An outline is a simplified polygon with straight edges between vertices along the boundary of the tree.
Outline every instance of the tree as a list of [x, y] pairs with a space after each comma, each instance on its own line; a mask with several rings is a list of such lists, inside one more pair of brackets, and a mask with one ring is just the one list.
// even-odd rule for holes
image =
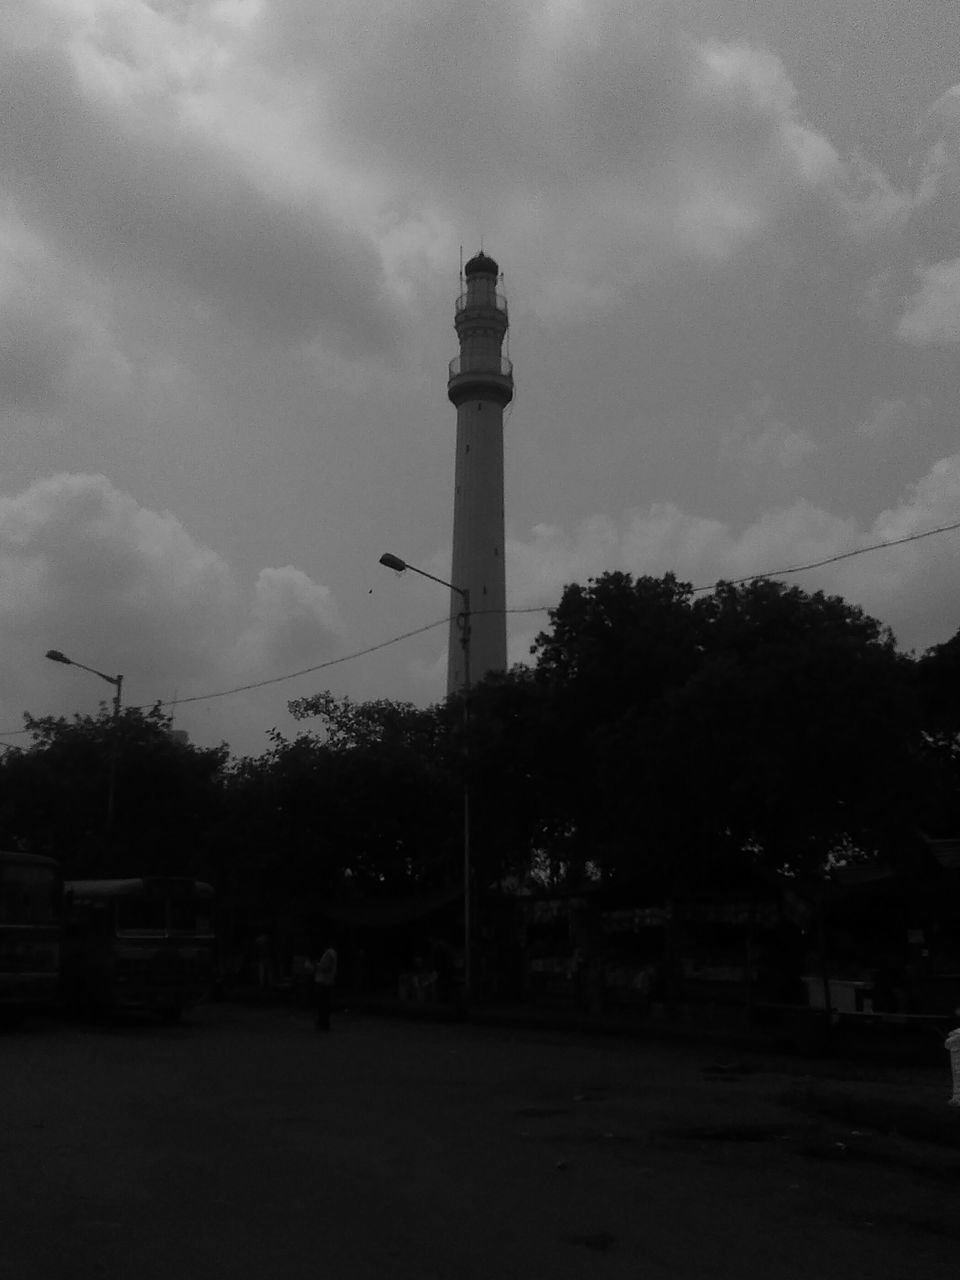
[[[490, 675], [471, 689], [467, 764], [470, 790], [473, 855], [477, 883], [491, 886], [510, 876], [522, 882], [528, 876], [536, 850], [555, 847], [557, 814], [558, 780], [553, 765], [554, 704], [550, 689], [531, 669], [518, 666], [509, 672]], [[445, 712], [460, 726], [459, 703]]]
[[681, 683], [697, 665], [699, 654], [691, 606], [692, 588], [669, 574], [660, 579], [616, 572], [566, 587], [557, 608], [550, 611], [550, 629], [537, 635], [532, 651], [536, 659], [536, 676], [550, 697], [550, 727], [542, 736], [542, 765], [548, 779], [542, 789], [546, 799], [543, 855], [574, 885], [591, 869], [607, 878], [623, 868], [624, 858], [633, 856], [638, 829], [625, 819], [638, 794], [630, 772], [637, 752], [632, 744], [611, 775], [612, 752], [616, 752], [626, 716], [635, 722], [630, 737], [652, 732], [663, 691]]
[[526, 870], [544, 810], [542, 758], [544, 688], [533, 683], [531, 671], [521, 669], [484, 680], [471, 689], [468, 720], [460, 696], [425, 709], [386, 700], [359, 703], [324, 692], [290, 705], [295, 718], [319, 717], [324, 748], [330, 753], [328, 768], [337, 776], [336, 786], [326, 803], [328, 820], [339, 823], [343, 847], [350, 850], [352, 882], [367, 885], [367, 890], [438, 887], [459, 881], [462, 867], [464, 783], [469, 783], [471, 859], [476, 884], [486, 885]]
[[887, 856], [903, 842], [915, 822], [915, 753], [917, 725], [910, 683], [910, 660], [897, 652], [892, 632], [845, 600], [762, 579], [740, 586], [722, 585], [695, 605], [705, 631], [704, 658], [693, 712], [706, 750], [714, 743], [713, 796], [739, 849], [750, 848], [772, 869], [819, 870], [837, 848], [857, 849], [865, 856]]
[[950, 640], [927, 650], [915, 665], [916, 687], [922, 730], [921, 756], [924, 778], [923, 827], [933, 835], [953, 837], [960, 831], [960, 629]]
[[641, 880], [666, 892], [761, 863], [773, 868], [818, 868], [839, 845], [874, 856], [896, 844], [915, 820], [917, 727], [910, 684], [910, 660], [897, 653], [891, 633], [844, 600], [762, 579], [740, 586], [722, 584], [702, 599], [670, 575], [635, 580], [617, 572], [566, 590], [558, 608], [551, 612], [552, 629], [537, 637], [538, 677], [546, 681], [555, 698], [555, 747], [551, 766], [562, 783], [567, 837], [578, 867], [590, 859], [608, 879]]
[[410, 704], [383, 700], [360, 703], [325, 692], [290, 704], [294, 718], [319, 717], [329, 786], [324, 792], [325, 820], [328, 829], [333, 827], [353, 884], [363, 883], [369, 892], [394, 892], [437, 887], [456, 879], [454, 850], [459, 848], [459, 788], [461, 784], [459, 718], [442, 707], [419, 709]]
[[[0, 764], [0, 831], [6, 843], [59, 858], [67, 874], [111, 875], [177, 872], [191, 867], [198, 858], [206, 830], [220, 803], [220, 777], [227, 758], [227, 747], [201, 748], [179, 741], [171, 735], [171, 721], [157, 708], [145, 712], [127, 707], [118, 719], [103, 705], [96, 716], [24, 718], [33, 740], [24, 751], [7, 753]], [[114, 820], [107, 825], [107, 801], [111, 772], [115, 770]]]

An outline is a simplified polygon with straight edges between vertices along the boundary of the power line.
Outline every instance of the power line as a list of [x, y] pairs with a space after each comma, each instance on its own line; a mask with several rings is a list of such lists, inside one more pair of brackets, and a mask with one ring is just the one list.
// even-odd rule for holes
[[[901, 545], [960, 528], [960, 520], [946, 525], [897, 538], [841, 553], [816, 561], [801, 565], [750, 575], [738, 579], [722, 580], [732, 585], [738, 585], [761, 578], [774, 577], [800, 572], [834, 563], [881, 549]], [[692, 590], [697, 593], [714, 589], [717, 583], [696, 587]]]
[[[416, 629], [393, 637], [377, 644], [301, 670], [224, 690], [165, 701], [152, 702], [131, 706], [130, 710], [148, 710], [156, 707], [177, 706], [227, 696], [268, 686], [322, 670], [383, 649], [401, 641], [424, 633], [442, 625], [449, 625], [449, 616]], [[31, 732], [26, 727], [16, 730], [0, 731], [0, 737], [16, 736]]]
[[[698, 593], [713, 590], [721, 581], [730, 585], [738, 585], [764, 578], [774, 578], [827, 565], [882, 549], [893, 547], [923, 539], [960, 528], [960, 520], [952, 523], [898, 538], [872, 544], [805, 564], [751, 574], [737, 579], [719, 579], [713, 583], [692, 588], [693, 593]], [[509, 608], [505, 612], [518, 614], [550, 611], [555, 606], [535, 606], [523, 608]]]
[[[290, 680], [356, 659], [449, 623], [449, 616], [416, 629], [396, 636], [377, 644], [307, 668], [224, 690], [165, 701], [145, 703], [130, 709], [143, 710], [159, 706], [176, 706], [230, 696]], [[813, 562], [749, 575], [733, 580], [721, 579], [733, 586], [763, 578], [773, 578], [817, 568], [879, 550], [920, 540], [960, 528], [960, 520], [942, 526], [844, 552]], [[508, 614], [522, 614], [550, 612], [555, 606], [512, 607], [503, 611]], [[30, 732], [26, 727], [16, 730], [0, 731], [0, 737], [18, 736]], [[719, 584], [715, 583], [692, 588], [694, 594], [712, 590]], [[499, 611], [486, 610], [473, 610], [473, 616]]]
[[225, 690], [166, 701], [146, 703], [131, 709], [144, 710], [159, 706], [179, 706], [200, 701], [223, 697], [268, 686], [322, 670], [380, 650], [404, 640], [449, 623], [449, 617], [445, 617], [424, 626], [363, 649], [304, 669]]

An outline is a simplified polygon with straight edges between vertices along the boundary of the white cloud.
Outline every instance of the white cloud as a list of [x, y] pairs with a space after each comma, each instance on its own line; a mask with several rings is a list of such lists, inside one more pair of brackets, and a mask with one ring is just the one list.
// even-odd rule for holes
[[596, 516], [582, 523], [573, 538], [557, 526], [541, 524], [534, 527], [532, 540], [525, 542], [515, 537], [508, 537], [506, 548], [507, 574], [511, 604], [548, 600], [555, 603], [564, 584], [574, 581], [582, 581], [603, 571], [618, 555], [620, 538], [615, 523], [605, 516]]
[[102, 670], [124, 672], [131, 699], [167, 698], [174, 687], [192, 694], [207, 681], [218, 687], [233, 681], [283, 674], [269, 665], [328, 657], [339, 638], [341, 623], [331, 592], [292, 566], [262, 570], [251, 592], [246, 591], [225, 561], [212, 549], [196, 542], [171, 513], [150, 510], [115, 488], [103, 475], [59, 474], [36, 482], [22, 493], [0, 497], [0, 570], [5, 586], [0, 606], [0, 634], [7, 659], [0, 697], [7, 719], [24, 709], [23, 692], [46, 700], [63, 694], [63, 676], [42, 665], [44, 651], [51, 646]]
[[[723, 522], [690, 513], [671, 503], [654, 503], [646, 510], [628, 512], [619, 522], [599, 515], [583, 523], [572, 536], [555, 527], [539, 527], [529, 542], [514, 538], [508, 542], [508, 577], [513, 607], [556, 604], [564, 586], [617, 568], [637, 575], [672, 573], [700, 588], [721, 580], [776, 573], [936, 528], [960, 519], [960, 453], [938, 461], [919, 481], [908, 487], [900, 503], [882, 512], [866, 526], [801, 500], [767, 512], [737, 532]], [[957, 533], [948, 533], [841, 560], [785, 579], [806, 589], [839, 594], [891, 626], [903, 646], [920, 649], [949, 638], [960, 626], [960, 609], [955, 588]], [[528, 633], [527, 623], [518, 623], [518, 630]]]
[[955, 191], [960, 172], [960, 85], [953, 85], [928, 107], [919, 120], [911, 154], [911, 168], [919, 202], [924, 204]]
[[328, 588], [315, 583], [301, 570], [289, 565], [282, 568], [268, 568], [261, 571], [254, 588], [251, 624], [237, 640], [236, 659], [239, 667], [250, 671], [289, 668], [308, 663], [329, 651], [332, 639], [342, 632], [340, 613]]
[[952, 346], [960, 342], [960, 257], [951, 260], [939, 262], [916, 271], [919, 287], [909, 300], [898, 326], [898, 336], [909, 343]]
[[880, 442], [911, 435], [915, 430], [924, 414], [930, 407], [929, 397], [919, 396], [911, 398], [873, 396], [864, 416], [854, 427], [855, 433], [866, 439]]
[[[0, 174], [8, 198], [63, 251], [84, 260], [116, 282], [143, 274], [213, 310], [221, 320], [285, 341], [322, 332], [329, 342], [376, 349], [389, 343], [391, 310], [375, 246], [329, 202], [295, 200], [279, 185], [270, 164], [253, 165], [233, 148], [227, 131], [200, 127], [188, 108], [195, 95], [220, 93], [219, 78], [228, 76], [238, 32], [222, 25], [215, 36], [139, 0], [39, 7], [57, 18], [16, 45], [4, 39], [0, 59], [0, 104], [6, 124], [0, 141]], [[278, 138], [263, 130], [248, 129], [246, 137], [259, 135], [261, 158], [276, 154]], [[0, 40], [9, 33], [6, 20], [0, 18]]]
[[628, 512], [619, 522], [599, 515], [583, 523], [572, 537], [555, 528], [537, 528], [530, 543], [514, 538], [507, 543], [507, 563], [512, 605], [556, 604], [565, 585], [617, 569], [637, 575], [661, 575], [669, 571], [696, 586], [708, 586], [722, 579], [740, 578], [827, 557], [848, 548], [856, 537], [854, 524], [800, 501], [786, 508], [768, 512], [738, 533], [721, 521], [689, 513], [672, 503], [654, 503], [647, 509]]
[[922, 478], [908, 487], [902, 502], [878, 516], [873, 528], [885, 538], [906, 536], [919, 530], [956, 519], [960, 513], [960, 454], [954, 454], [938, 460]]
[[[23, 0], [0, 7], [0, 370], [8, 506], [40, 510], [44, 475], [107, 472], [107, 490], [59, 483], [29, 541], [52, 538], [51, 551], [9, 558], [3, 632], [17, 680], [51, 643], [127, 669], [133, 697], [231, 686], [323, 659], [342, 630], [329, 594], [289, 565], [318, 551], [364, 647], [434, 616], [429, 600], [409, 591], [387, 606], [365, 593], [380, 549], [396, 545], [447, 577], [449, 559], [430, 560], [448, 531], [453, 417], [442, 393], [459, 247], [484, 242], [506, 269], [519, 393], [508, 432], [508, 515], [514, 523], [509, 588], [516, 603], [555, 603], [563, 584], [616, 566], [712, 581], [862, 546], [909, 477], [955, 449], [956, 371], [922, 344], [955, 346], [960, 332], [955, 232], [960, 156], [956, 88], [936, 102], [908, 155], [914, 103], [953, 76], [948, 53], [931, 48], [877, 65], [840, 8], [828, 31], [811, 11], [786, 21], [776, 4], [746, 18], [740, 0], [698, 7], [669, 0], [488, 0], [283, 0]], [[949, 580], [927, 544], [843, 562], [817, 581], [847, 584], [895, 612], [917, 586], [907, 631], [920, 635], [925, 566], [931, 569], [930, 628], [946, 617]], [[419, 696], [438, 676], [441, 631], [328, 673], [342, 691]], [[183, 711], [216, 726], [242, 704], [257, 730], [290, 693], [283, 686]], [[929, 486], [904, 492], [902, 507], [926, 517]], [[910, 20], [884, 0], [885, 20], [906, 44]], [[45, 698], [71, 679], [53, 667], [35, 686]], [[848, 41], [843, 69], [829, 66], [838, 32]], [[18, 710], [34, 685], [10, 695]]]
[[0, 406], [46, 417], [62, 409], [71, 397], [93, 389], [95, 395], [108, 397], [118, 392], [129, 379], [130, 367], [104, 320], [104, 296], [81, 274], [58, 263], [48, 246], [19, 219], [10, 215], [0, 218]]
[[835, 235], [886, 225], [910, 204], [863, 156], [841, 157], [831, 140], [804, 120], [790, 76], [778, 55], [755, 44], [696, 38], [681, 25], [674, 7], [657, 3], [525, 4], [496, 0], [479, 7], [414, 0], [402, 5], [356, 0], [348, 9], [332, 5], [318, 24], [313, 4], [294, 3], [264, 12], [258, 49], [288, 85], [314, 86], [310, 111], [316, 147], [327, 150], [332, 136], [345, 171], [363, 165], [370, 199], [377, 183], [403, 211], [400, 222], [436, 227], [442, 243], [453, 246], [466, 229], [484, 230], [506, 260], [528, 264], [537, 313], [547, 317], [565, 300], [578, 299], [581, 308], [605, 307], [639, 278], [690, 258], [719, 264], [762, 236], [795, 236], [797, 202], [818, 201], [836, 219]]
[[0, 58], [0, 103], [9, 124], [0, 147], [0, 181], [18, 205], [59, 244], [114, 282], [145, 274], [175, 295], [191, 298], [191, 311], [287, 342], [320, 333], [325, 343], [368, 353], [389, 346], [398, 307], [411, 306], [425, 281], [454, 262], [457, 243], [484, 230], [506, 262], [526, 264], [529, 304], [545, 319], [575, 300], [576, 314], [607, 308], [638, 280], [690, 260], [718, 266], [752, 242], [816, 236], [823, 251], [823, 227], [796, 215], [810, 200], [834, 218], [833, 236], [888, 224], [906, 206], [879, 169], [855, 154], [846, 157], [802, 116], [794, 85], [780, 57], [757, 44], [692, 37], [670, 5], [497, 1], [478, 8], [429, 0], [356, 0], [348, 6], [309, 3], [160, 5], [141, 0], [23, 0], [37, 20], [28, 39], [21, 19], [7, 18], [7, 58]]
[[774, 415], [771, 396], [762, 394], [754, 398], [745, 412], [738, 414], [720, 433], [720, 464], [738, 471], [748, 468], [753, 482], [786, 471], [794, 471], [818, 450], [817, 444], [809, 432], [804, 429], [791, 426]]
[[960, 340], [960, 258], [949, 256], [950, 250], [955, 249], [956, 203], [960, 193], [960, 85], [954, 85], [938, 98], [919, 119], [910, 158], [911, 179], [915, 190], [912, 252], [914, 262], [921, 261], [912, 274], [913, 291], [903, 304], [896, 331], [900, 339], [912, 345], [955, 346]]

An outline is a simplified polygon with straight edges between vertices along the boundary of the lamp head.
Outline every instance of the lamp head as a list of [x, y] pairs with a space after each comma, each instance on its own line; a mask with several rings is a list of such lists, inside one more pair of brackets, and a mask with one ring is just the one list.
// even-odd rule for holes
[[408, 566], [404, 560], [390, 553], [383, 553], [379, 559], [379, 563], [398, 572], [402, 572], [406, 570]]
[[59, 663], [70, 665], [72, 665], [72, 660], [70, 659], [60, 651], [52, 649], [47, 651], [45, 656], [49, 659]]

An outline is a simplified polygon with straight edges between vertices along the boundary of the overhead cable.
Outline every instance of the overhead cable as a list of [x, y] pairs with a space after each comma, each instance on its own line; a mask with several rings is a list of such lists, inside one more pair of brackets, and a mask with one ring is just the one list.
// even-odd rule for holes
[[[362, 657], [449, 623], [449, 616], [419, 628], [393, 637], [377, 644], [307, 668], [224, 690], [163, 701], [145, 703], [131, 709], [144, 710], [156, 707], [179, 706], [201, 701], [225, 697], [287, 681]], [[765, 578], [773, 578], [814, 569], [879, 550], [905, 544], [955, 530], [960, 529], [960, 520], [945, 525], [862, 547], [804, 564], [748, 575], [735, 579], [721, 579], [713, 583], [692, 588], [694, 594], [714, 590], [721, 581], [735, 586]], [[525, 614], [550, 612], [555, 606], [508, 607], [504, 612], [508, 614]], [[18, 730], [0, 731], [0, 737], [17, 736], [31, 731], [23, 728]], [[473, 617], [496, 611], [473, 610]]]

